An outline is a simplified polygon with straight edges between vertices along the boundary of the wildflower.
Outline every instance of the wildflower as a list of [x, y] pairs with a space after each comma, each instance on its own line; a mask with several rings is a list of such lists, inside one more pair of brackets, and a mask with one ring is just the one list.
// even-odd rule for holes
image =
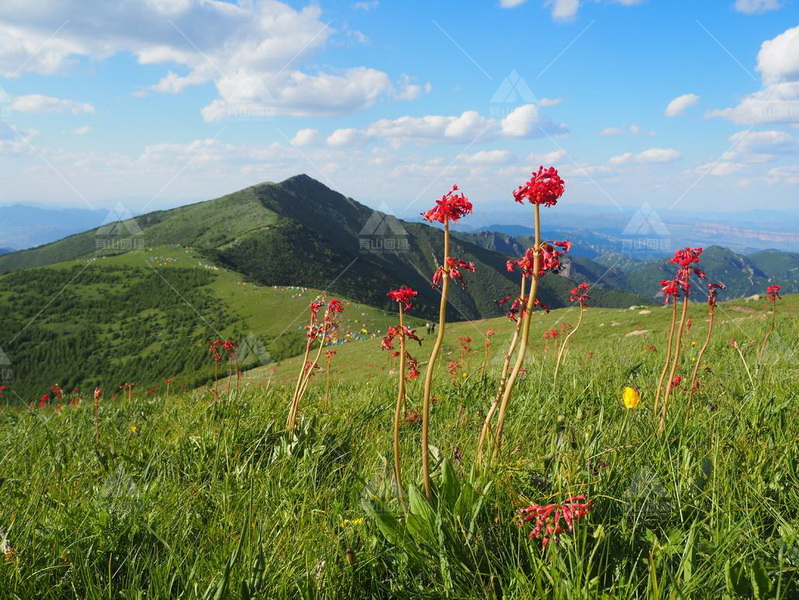
[[563, 194], [565, 190], [565, 181], [558, 175], [558, 171], [553, 167], [545, 169], [540, 165], [538, 172], [533, 172], [530, 180], [513, 192], [513, 196], [515, 201], [521, 204], [526, 200], [533, 204], [544, 205], [548, 207], [556, 205], [558, 200]]
[[591, 511], [593, 505], [593, 501], [586, 502], [585, 494], [567, 498], [566, 503], [560, 504], [539, 505], [535, 504], [519, 510], [520, 518], [518, 523], [521, 527], [526, 522], [534, 521], [534, 525], [529, 535], [530, 538], [542, 538], [542, 548], [546, 547], [551, 540], [558, 541], [558, 535], [566, 531], [572, 532], [577, 521]]
[[432, 278], [432, 282], [435, 287], [438, 287], [445, 271], [446, 271], [450, 279], [454, 281], [459, 281], [464, 289], [466, 285], [463, 275], [462, 270], [473, 272], [476, 270], [474, 263], [468, 262], [458, 258], [448, 257], [446, 260], [446, 269], [442, 266], [437, 269]]
[[708, 283], [708, 306], [714, 309], [717, 304], [717, 297], [720, 290], [726, 290], [726, 285], [722, 283], [714, 283], [710, 282], [712, 283]]
[[675, 376], [671, 381], [671, 388], [677, 388], [682, 382], [682, 377], [680, 376]]
[[624, 404], [626, 408], [631, 409], [636, 409], [640, 402], [640, 395], [639, 391], [635, 388], [629, 387], [625, 387], [623, 392], [622, 399]]
[[136, 425], [131, 425], [129, 428], [130, 433], [133, 435], [137, 435], [138, 433], [138, 429]]
[[411, 300], [419, 293], [406, 285], [396, 290], [389, 291], [387, 294], [391, 299], [401, 305], [405, 311], [406, 311], [412, 308]]
[[772, 285], [767, 287], [767, 299], [771, 302], [776, 302], [777, 299], [781, 298], [780, 294], [781, 286], [779, 285]]
[[458, 462], [462, 462], [462, 457], [461, 450], [460, 446], [456, 446], [454, 449], [453, 455], [453, 459]]
[[452, 189], [446, 194], [440, 200], [436, 201], [436, 206], [422, 214], [423, 218], [429, 222], [438, 222], [443, 224], [447, 221], [455, 222], [464, 216], [472, 213], [473, 207], [471, 203], [463, 193], [457, 193], [459, 189], [457, 185], [453, 185]]
[[463, 379], [466, 379], [468, 376], [468, 372], [462, 372], [461, 376], [462, 376]]
[[578, 286], [572, 289], [570, 299], [571, 302], [578, 302], [582, 306], [587, 306], [590, 297], [588, 293], [589, 285], [585, 282], [581, 282]]

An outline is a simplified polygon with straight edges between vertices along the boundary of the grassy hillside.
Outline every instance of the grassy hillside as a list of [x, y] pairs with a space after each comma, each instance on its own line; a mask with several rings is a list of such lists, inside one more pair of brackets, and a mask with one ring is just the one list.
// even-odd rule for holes
[[[91, 402], [60, 408], [0, 412], [0, 527], [7, 558], [0, 563], [0, 588], [8, 598], [443, 598], [699, 598], [770, 598], [789, 600], [799, 596], [799, 412], [796, 400], [796, 363], [790, 355], [799, 344], [799, 298], [787, 297], [779, 306], [776, 343], [762, 365], [755, 357], [767, 324], [764, 303], [727, 302], [719, 307], [718, 333], [704, 361], [700, 393], [676, 392], [665, 432], [659, 436], [651, 414], [653, 389], [664, 355], [666, 311], [592, 309], [576, 335], [557, 388], [552, 383], [554, 343], [540, 338], [544, 329], [576, 317], [558, 310], [534, 322], [535, 347], [509, 418], [507, 452], [489, 472], [471, 476], [476, 435], [495, 388], [498, 368], [492, 355], [483, 374], [480, 331], [496, 327], [495, 353], [509, 329], [502, 321], [452, 325], [446, 339], [451, 351], [458, 352], [457, 336], [472, 332], [474, 349], [453, 382], [445, 372], [436, 380], [431, 439], [453, 468], [447, 476], [482, 489], [474, 520], [452, 521], [442, 509], [431, 508], [430, 521], [414, 520], [414, 539], [388, 541], [363, 504], [392, 496], [390, 422], [396, 389], [376, 341], [343, 347], [335, 358], [332, 394], [327, 402], [321, 377], [313, 383], [303, 409], [305, 420], [301, 436], [289, 444], [281, 433], [290, 394], [279, 378], [245, 384], [239, 393], [216, 403], [209, 392], [142, 394], [100, 402], [99, 443], [95, 444]], [[517, 524], [519, 507], [560, 501], [579, 493], [594, 501], [593, 511], [545, 548]], [[411, 420], [402, 429], [406, 478], [417, 483], [419, 425]], [[689, 367], [706, 325], [697, 306], [684, 361]], [[639, 386], [643, 400], [637, 409], [626, 409], [620, 400], [623, 386]], [[410, 388], [409, 409], [418, 409], [419, 381]], [[728, 339], [739, 340], [751, 377]], [[446, 488], [438, 470], [434, 477], [439, 490]], [[402, 514], [391, 501], [388, 514]]]
[[[7, 274], [0, 278], [0, 331], [4, 332], [2, 346], [12, 372], [4, 402], [34, 402], [52, 386], [89, 391], [98, 385], [109, 392], [130, 381], [143, 390], [163, 386], [163, 379], [175, 378], [174, 387], [194, 387], [207, 381], [213, 376], [213, 364], [205, 349], [205, 339], [228, 339], [262, 345], [266, 353], [261, 359], [251, 353], [250, 361], [238, 366], [247, 369], [265, 360], [278, 362], [302, 351], [309, 303], [322, 291], [312, 289], [263, 287], [248, 283], [237, 274], [211, 265], [195, 250], [171, 247], [157, 247], [141, 252]], [[394, 317], [377, 309], [348, 301], [339, 338], [346, 344], [380, 335]]]

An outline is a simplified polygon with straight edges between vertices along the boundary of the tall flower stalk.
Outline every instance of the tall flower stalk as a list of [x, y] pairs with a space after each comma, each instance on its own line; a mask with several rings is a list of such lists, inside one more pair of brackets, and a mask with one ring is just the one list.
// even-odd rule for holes
[[325, 352], [326, 368], [325, 397], [324, 407], [325, 406], [326, 411], [329, 407], [330, 394], [331, 384], [331, 367], [332, 359], [336, 354], [336, 350], [328, 350]]
[[[515, 322], [514, 330], [506, 353], [503, 362], [498, 389], [493, 402], [485, 418], [478, 440], [478, 445], [476, 455], [476, 464], [480, 466], [483, 456], [483, 449], [490, 430], [493, 419], [503, 396], [512, 359], [518, 343], [523, 319], [517, 317], [518, 313], [526, 302], [525, 294], [527, 278], [522, 275], [520, 294], [513, 302], [507, 315], [509, 319]], [[504, 304], [510, 300], [510, 295], [495, 303], [499, 305]], [[509, 261], [509, 270], [512, 270], [513, 261]]]
[[474, 265], [450, 256], [450, 241], [449, 228], [451, 222], [456, 222], [462, 217], [472, 213], [473, 207], [470, 201], [462, 193], [458, 193], [458, 188], [456, 184], [449, 192], [436, 202], [436, 206], [423, 214], [424, 219], [431, 223], [438, 222], [444, 226], [444, 245], [443, 260], [433, 276], [433, 286], [441, 285], [441, 294], [437, 335], [430, 355], [424, 381], [422, 411], [422, 435], [421, 446], [422, 474], [425, 494], [428, 499], [432, 498], [432, 489], [430, 477], [429, 452], [429, 434], [432, 382], [437, 359], [444, 339], [446, 320], [446, 309], [450, 280], [463, 281], [462, 270], [475, 271]]
[[94, 414], [95, 436], [95, 444], [98, 445], [100, 437], [99, 428], [99, 405], [100, 399], [102, 395], [102, 391], [98, 386], [94, 390]]
[[704, 355], [711, 341], [714, 325], [715, 310], [717, 305], [717, 297], [720, 290], [727, 289], [723, 283], [716, 283], [710, 282], [708, 285], [708, 308], [709, 320], [708, 329], [705, 340], [697, 356], [691, 378], [690, 390], [693, 393], [698, 390], [698, 384], [697, 375]]
[[578, 286], [572, 289], [570, 299], [571, 302], [579, 302], [580, 310], [578, 321], [576, 325], [568, 334], [564, 339], [562, 343], [557, 357], [553, 380], [553, 386], [557, 384], [559, 369], [564, 357], [570, 339], [580, 327], [583, 320], [584, 313], [590, 299], [590, 295], [588, 294], [589, 286], [586, 282], [581, 282]]
[[[411, 300], [418, 295], [417, 291], [406, 286], [389, 292], [387, 295], [398, 304], [399, 322], [399, 327], [390, 327], [382, 344], [384, 350], [394, 350], [394, 355], [399, 357], [398, 391], [395, 408], [393, 430], [394, 471], [400, 503], [404, 508], [406, 503], [402, 475], [400, 437], [400, 429], [406, 402], [406, 377], [414, 378], [418, 377], [418, 372], [415, 367], [416, 362], [406, 349], [406, 338], [421, 342], [413, 330], [404, 325], [404, 312], [412, 308]], [[393, 339], [399, 337], [399, 350], [395, 350]], [[412, 368], [406, 376], [409, 362]]]
[[769, 329], [768, 329], [761, 345], [758, 359], [758, 363], [762, 364], [768, 340], [775, 330], [776, 328], [776, 301], [782, 297], [780, 295], [781, 285], [772, 285], [767, 288], [767, 298], [771, 305], [771, 320]]
[[561, 268], [560, 257], [570, 249], [570, 242], [555, 242], [551, 244], [542, 242], [540, 211], [541, 205], [549, 207], [554, 206], [565, 191], [565, 183], [553, 166], [546, 169], [540, 166], [538, 172], [534, 172], [530, 180], [513, 192], [515, 202], [523, 204], [526, 199], [534, 206], [535, 242], [534, 246], [528, 250], [523, 258], [515, 262], [522, 268], [522, 277], [528, 270], [532, 280], [529, 293], [525, 304], [523, 299], [522, 323], [516, 360], [502, 394], [494, 436], [493, 457], [497, 457], [500, 451], [505, 421], [514, 386], [523, 367], [529, 342], [529, 337], [533, 310], [535, 306], [543, 306], [537, 297], [541, 277], [549, 271], [556, 272]]
[[680, 362], [682, 343], [688, 312], [691, 290], [690, 277], [694, 274], [703, 280], [706, 276], [696, 265], [700, 259], [703, 248], [685, 248], [676, 252], [670, 263], [679, 265], [675, 279], [670, 282], [665, 282], [664, 291], [667, 295], [673, 295], [676, 303], [677, 297], [682, 293], [683, 303], [679, 325], [676, 329], [676, 338], [674, 342], [673, 356], [668, 377], [668, 382], [663, 393], [663, 403], [658, 431], [660, 433], [664, 430], [669, 399], [672, 391], [675, 387], [676, 375]]
[[[333, 299], [326, 306], [322, 320], [317, 320], [320, 309], [324, 306], [324, 302], [317, 300], [310, 305], [311, 315], [306, 336], [307, 336], [306, 349], [292, 400], [290, 406], [287, 424], [287, 432], [292, 435], [295, 431], [297, 417], [300, 403], [304, 395], [310, 380], [314, 373], [319, 367], [318, 362], [326, 342], [331, 334], [337, 327], [337, 316], [343, 312], [343, 305], [339, 300]], [[313, 347], [318, 340], [317, 350], [313, 359], [309, 360]]]

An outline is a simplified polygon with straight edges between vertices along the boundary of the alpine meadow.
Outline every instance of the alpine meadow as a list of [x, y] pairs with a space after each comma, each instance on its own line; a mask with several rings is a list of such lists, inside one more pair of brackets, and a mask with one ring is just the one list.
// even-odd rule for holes
[[494, 0], [484, 3], [186, 0], [131, 2], [12, 0], [0, 9], [0, 565], [0, 600], [200, 599], [799, 600], [799, 162], [799, 10], [788, 0], [730, 0], [706, 5], [650, 0]]

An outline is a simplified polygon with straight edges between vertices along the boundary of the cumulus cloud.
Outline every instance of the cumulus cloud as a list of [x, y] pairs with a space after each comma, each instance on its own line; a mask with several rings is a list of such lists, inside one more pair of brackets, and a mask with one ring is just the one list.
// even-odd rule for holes
[[[425, 87], [402, 79], [395, 81], [385, 72], [365, 66], [342, 69], [300, 70], [300, 63], [311, 59], [339, 36], [348, 38], [348, 31], [338, 32], [322, 19], [321, 8], [314, 4], [298, 9], [277, 0], [233, 3], [201, 0], [148, 0], [140, 2], [109, 3], [104, 0], [63, 0], [46, 10], [32, 11], [25, 0], [5, 0], [0, 6], [0, 75], [12, 77], [23, 71], [47, 74], [65, 73], [84, 59], [104, 59], [119, 53], [132, 54], [142, 65], [169, 65], [169, 69], [159, 80], [144, 88], [151, 93], [179, 94], [190, 86], [211, 83], [217, 87], [218, 97], [202, 111], [208, 121], [224, 120], [230, 112], [240, 109], [240, 85], [244, 79], [261, 81], [258, 85], [268, 88], [272, 97], [265, 102], [251, 98], [253, 103], [276, 114], [304, 116], [328, 116], [345, 114], [371, 106], [382, 99], [406, 100], [418, 97]], [[378, 3], [364, 2], [364, 6], [374, 7]], [[138, 90], [138, 97], [146, 94], [145, 90]]]
[[736, 123], [750, 125], [799, 122], [799, 26], [787, 30], [774, 38], [763, 43], [758, 55], [756, 68], [761, 74], [762, 86], [758, 91], [745, 95], [736, 107], [708, 111], [705, 116], [709, 118], [723, 118]]
[[[546, 0], [545, 5], [551, 9], [552, 17], [556, 20], [567, 21], [572, 20], [576, 17], [581, 5], [585, 3], [585, 0]], [[606, 3], [630, 6], [642, 3], [645, 0], [605, 0]]]
[[458, 159], [468, 164], [505, 164], [511, 161], [513, 155], [510, 151], [502, 150], [492, 150], [488, 151], [481, 151], [471, 154], [464, 154]]
[[[606, 128], [600, 131], [600, 135], [604, 136], [627, 135], [625, 134], [635, 135], [639, 135], [642, 133], [640, 128], [637, 124], [633, 124], [628, 127], [612, 127]], [[654, 132], [650, 132], [651, 135]]]
[[14, 96], [11, 100], [11, 104], [12, 110], [20, 112], [45, 113], [70, 113], [74, 115], [89, 114], [95, 114], [95, 107], [89, 103], [36, 94], [26, 95]]
[[665, 110], [664, 115], [670, 117], [675, 117], [681, 115], [686, 110], [697, 103], [700, 99], [700, 95], [689, 93], [677, 97], [670, 101]]
[[735, 5], [735, 9], [740, 12], [747, 14], [753, 14], [760, 13], [781, 8], [783, 4], [778, 0], [736, 0]]
[[674, 149], [668, 149], [652, 148], [637, 154], [629, 152], [610, 158], [608, 162], [611, 165], [621, 166], [622, 165], [640, 165], [663, 164], [674, 162], [681, 158], [681, 153]]
[[545, 133], [551, 135], [558, 135], [567, 133], [568, 129], [562, 125], [556, 125], [548, 118], [540, 114], [538, 107], [534, 104], [527, 104], [516, 108], [501, 120], [501, 133], [506, 136], [511, 137], [525, 138], [536, 137], [542, 137]]
[[318, 130], [310, 128], [299, 129], [291, 141], [294, 145], [301, 146], [308, 146], [317, 144], [320, 138]]
[[353, 3], [352, 6], [353, 10], [368, 11], [373, 10], [377, 8], [379, 4], [378, 0], [373, 0], [369, 1], [362, 1]]
[[500, 0], [500, 7], [505, 8], [513, 8], [524, 4], [527, 0]]

